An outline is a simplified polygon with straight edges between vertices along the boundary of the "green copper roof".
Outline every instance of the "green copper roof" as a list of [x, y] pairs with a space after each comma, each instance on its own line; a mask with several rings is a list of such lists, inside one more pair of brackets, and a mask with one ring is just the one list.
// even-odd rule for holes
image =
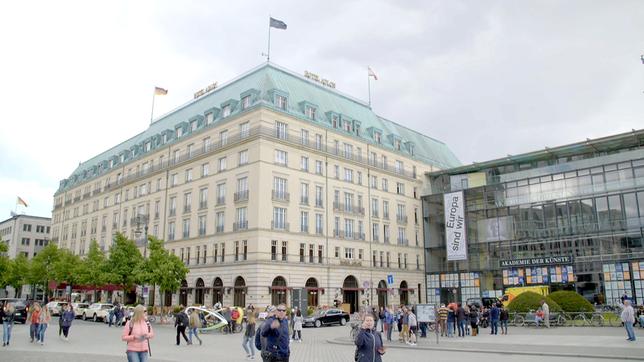
[[[444, 143], [419, 133], [375, 114], [366, 103], [271, 63], [266, 63], [202, 96], [183, 105], [161, 117], [150, 125], [147, 130], [96, 156], [80, 164], [68, 179], [62, 180], [58, 192], [63, 191], [82, 181], [92, 178], [108, 169], [110, 159], [117, 160], [119, 155], [125, 151], [128, 155], [125, 162], [140, 157], [143, 153], [143, 144], [149, 140], [153, 143], [152, 150], [158, 145], [162, 134], [167, 132], [169, 136], [168, 142], [173, 142], [175, 128], [197, 118], [201, 123], [206, 113], [215, 110], [214, 124], [223, 119], [220, 111], [223, 105], [233, 99], [231, 116], [241, 111], [240, 102], [242, 95], [251, 94], [251, 106], [259, 104], [281, 111], [274, 106], [275, 94], [285, 95], [288, 100], [287, 114], [311, 121], [304, 114], [303, 104], [317, 107], [315, 124], [330, 127], [329, 112], [336, 114], [343, 120], [359, 122], [360, 128], [359, 138], [375, 144], [372, 130], [381, 131], [381, 147], [393, 150], [393, 139], [399, 139], [403, 146], [400, 152], [419, 161], [441, 168], [451, 168], [462, 164]], [[414, 154], [409, 153], [413, 144]], [[359, 137], [353, 132], [353, 137]]]

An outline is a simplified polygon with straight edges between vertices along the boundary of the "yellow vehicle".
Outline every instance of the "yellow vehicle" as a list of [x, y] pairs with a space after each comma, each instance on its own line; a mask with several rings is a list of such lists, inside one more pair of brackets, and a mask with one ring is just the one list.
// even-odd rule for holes
[[539, 285], [540, 286], [515, 287], [507, 288], [501, 300], [503, 304], [506, 308], [514, 298], [522, 293], [530, 291], [544, 296], [548, 295], [550, 291], [549, 286]]

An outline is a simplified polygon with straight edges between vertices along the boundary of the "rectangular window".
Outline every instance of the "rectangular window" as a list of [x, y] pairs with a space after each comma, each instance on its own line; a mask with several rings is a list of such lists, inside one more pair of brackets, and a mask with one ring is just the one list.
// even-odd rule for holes
[[353, 146], [350, 144], [345, 143], [343, 144], [344, 148], [344, 154], [345, 158], [351, 159], [353, 156]]
[[353, 259], [354, 257], [354, 249], [352, 248], [345, 248], [345, 259]]
[[274, 207], [273, 220], [273, 227], [276, 229], [285, 229], [287, 228], [286, 217], [286, 208]]
[[183, 222], [183, 238], [189, 238], [190, 236], [190, 219], [184, 219]]
[[308, 172], [309, 168], [308, 163], [309, 165], [308, 160], [309, 160], [308, 157], [302, 156], [301, 159], [301, 170], [307, 172]]
[[201, 169], [201, 171], [202, 177], [207, 177], [209, 174], [209, 163], [204, 163], [206, 164], [202, 164]]
[[323, 233], [323, 214], [316, 214], [316, 234], [318, 235], [322, 235]]
[[248, 108], [250, 105], [250, 96], [246, 96], [242, 98], [241, 106], [242, 110]]
[[315, 137], [315, 147], [317, 150], [321, 150], [322, 148], [323, 140], [323, 136], [320, 134], [316, 134]]
[[382, 190], [384, 191], [388, 191], [388, 180], [384, 178], [382, 178], [381, 182], [382, 186]]
[[405, 193], [404, 184], [402, 183], [397, 183], [397, 186], [396, 193], [400, 195], [404, 195]]
[[275, 124], [276, 132], [276, 137], [282, 139], [287, 139], [288, 137], [287, 124], [283, 122], [276, 121], [276, 126]]
[[287, 152], [285, 151], [279, 150], [275, 150], [275, 163], [279, 165], [286, 166], [288, 161], [287, 158]]
[[247, 240], [243, 240], [242, 242], [243, 254], [242, 256], [244, 261], [248, 259], [248, 247]]
[[300, 204], [307, 205], [308, 205], [309, 201], [309, 185], [305, 183], [301, 183], [301, 195]]
[[308, 146], [309, 142], [309, 134], [308, 130], [302, 129], [301, 132], [300, 141], [302, 145], [304, 145]]
[[316, 195], [315, 206], [318, 207], [323, 207], [323, 187], [321, 186], [316, 186], [316, 190], [315, 197]]
[[271, 243], [271, 260], [273, 260], [273, 261], [277, 260], [277, 240], [272, 240]]
[[288, 258], [287, 241], [282, 241], [282, 247], [281, 251], [282, 257], [282, 261], [287, 261]]
[[353, 182], [353, 170], [345, 168], [344, 170], [345, 172], [345, 181], [349, 182]]
[[168, 240], [172, 241], [175, 240], [175, 223], [173, 222], [169, 222], [168, 227]]
[[317, 175], [322, 175], [323, 173], [323, 165], [322, 161], [316, 160], [316, 167], [315, 171]]
[[192, 198], [191, 197], [191, 193], [187, 193], [185, 194], [184, 195], [184, 213], [190, 212], [191, 210], [191, 202]]
[[379, 224], [377, 223], [373, 223], [372, 228], [372, 233], [373, 241], [378, 241], [379, 239]]
[[199, 209], [206, 209], [207, 207], [208, 193], [208, 189], [206, 188], [202, 188], [204, 189], [200, 189], [199, 198]]
[[279, 109], [286, 110], [287, 108], [287, 98], [283, 96], [280, 95], [276, 95], [276, 105]]
[[217, 212], [216, 215], [216, 232], [221, 233], [219, 232], [224, 232], [225, 222], [225, 216], [224, 212]]
[[316, 113], [316, 109], [313, 107], [307, 106], [305, 112], [307, 117], [314, 120], [315, 118]]
[[206, 114], [206, 125], [208, 125], [212, 123], [214, 118], [214, 114], [211, 112], [210, 112]]
[[335, 258], [339, 258], [340, 256], [340, 247], [335, 246], [337, 247], [335, 247], [335, 252], [334, 254]]
[[218, 160], [218, 171], [221, 172], [226, 170], [226, 157], [223, 157]]
[[377, 189], [377, 177], [375, 176], [370, 176], [370, 187], [374, 189]]
[[305, 260], [305, 254], [306, 244], [302, 243], [300, 243], [300, 250], [299, 252], [300, 262], [304, 262]]
[[225, 204], [226, 188], [225, 182], [217, 185], [217, 200], [216, 204], [218, 205], [222, 205]]
[[304, 211], [302, 211], [301, 214], [301, 232], [306, 233], [308, 233], [308, 218], [309, 220], [308, 212]]
[[250, 134], [250, 122], [245, 122], [241, 124], [240, 125], [240, 138], [245, 138], [249, 136]]
[[223, 106], [222, 111], [222, 117], [226, 117], [230, 115], [231, 113], [231, 107], [228, 103], [227, 105]]
[[234, 261], [239, 261], [239, 256], [240, 248], [239, 241], [236, 241], [234, 242], [235, 246], [235, 256]]
[[248, 163], [248, 150], [244, 150], [239, 152], [239, 166], [244, 165]]
[[226, 130], [222, 130], [224, 131], [221, 131], [219, 136], [220, 140], [220, 144], [222, 147], [226, 145], [227, 145], [228, 141], [228, 131]]
[[199, 236], [203, 236], [206, 235], [206, 216], [199, 216], [198, 220], [199, 224]]

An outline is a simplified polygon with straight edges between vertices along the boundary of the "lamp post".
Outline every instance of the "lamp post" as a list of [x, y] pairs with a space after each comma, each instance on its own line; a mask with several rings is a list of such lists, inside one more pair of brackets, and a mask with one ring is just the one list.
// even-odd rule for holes
[[[139, 238], [141, 235], [141, 226], [143, 223], [144, 229], [143, 233], [144, 235], [144, 239], [143, 243], [144, 249], [144, 253], [143, 255], [144, 259], [147, 259], [147, 255], [148, 233], [148, 223], [149, 219], [148, 215], [140, 214], [135, 217], [136, 228], [134, 232], [137, 240], [137, 247], [139, 243]], [[145, 298], [144, 287], [143, 285], [141, 290], [142, 294], [143, 303], [145, 306]]]

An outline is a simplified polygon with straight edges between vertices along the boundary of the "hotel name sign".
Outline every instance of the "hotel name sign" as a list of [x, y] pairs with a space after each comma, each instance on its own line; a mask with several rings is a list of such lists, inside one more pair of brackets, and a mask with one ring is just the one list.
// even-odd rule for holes
[[551, 257], [542, 257], [522, 259], [504, 260], [500, 260], [500, 266], [503, 267], [531, 266], [547, 265], [548, 266], [552, 265], [569, 264], [573, 263], [573, 256], [553, 256]]
[[335, 89], [336, 85], [335, 82], [325, 79], [322, 78], [318, 75], [314, 73], [307, 71], [305, 71], [304, 76], [306, 78], [321, 84], [324, 86]]
[[194, 93], [194, 99], [196, 99], [217, 88], [218, 84], [219, 83], [215, 82], [206, 87], [206, 88], [201, 89]]

